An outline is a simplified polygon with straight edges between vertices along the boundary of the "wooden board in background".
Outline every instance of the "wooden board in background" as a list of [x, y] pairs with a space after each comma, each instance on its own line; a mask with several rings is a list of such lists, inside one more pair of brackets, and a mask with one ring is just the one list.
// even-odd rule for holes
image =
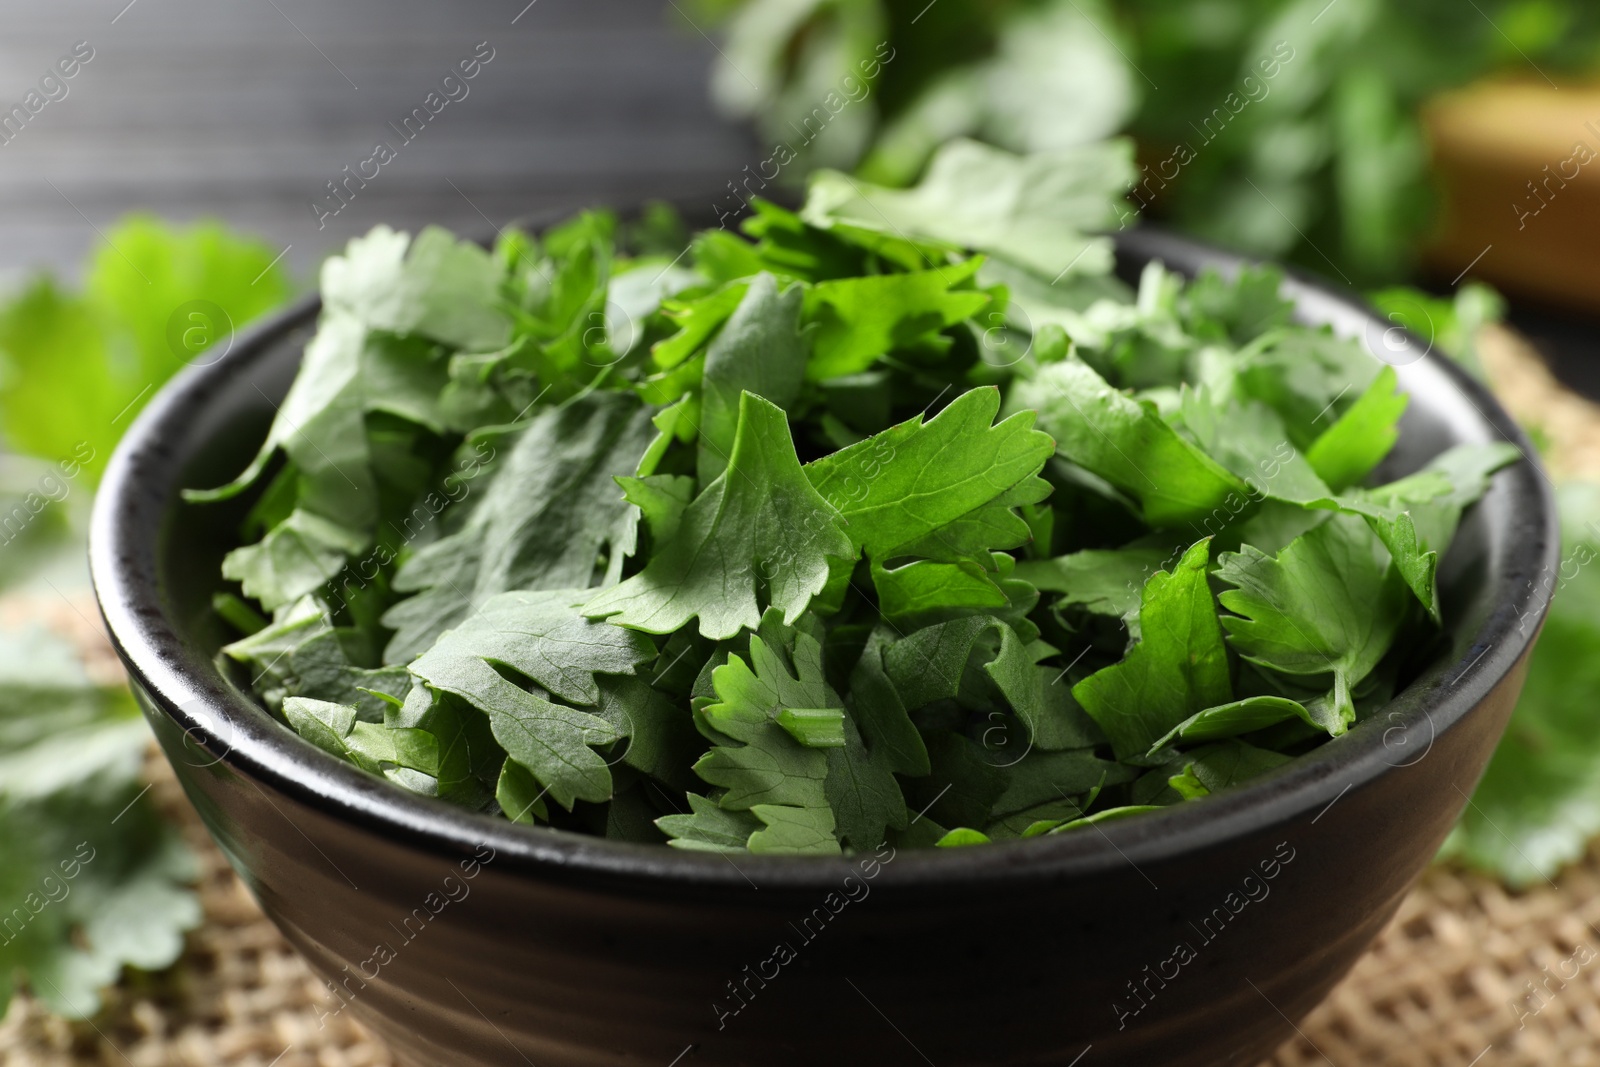
[[[340, 0], [134, 0], [50, 0], [48, 4], [8, 5], [0, 35], [0, 110], [10, 108], [76, 41], [89, 41], [95, 56], [70, 83], [67, 97], [47, 104], [12, 142], [0, 146], [0, 281], [38, 264], [72, 272], [99, 230], [130, 209], [147, 208], [173, 220], [215, 215], [291, 249], [285, 260], [303, 276], [323, 255], [380, 221], [411, 228], [434, 221], [474, 235], [521, 212], [601, 202], [710, 195], [756, 158], [744, 133], [719, 121], [707, 101], [705, 83], [712, 47], [666, 0], [450, 0]], [[461, 101], [449, 104], [343, 212], [319, 229], [309, 204], [342, 169], [370, 156], [375, 142], [418, 105], [449, 68], [484, 40], [496, 53]]]

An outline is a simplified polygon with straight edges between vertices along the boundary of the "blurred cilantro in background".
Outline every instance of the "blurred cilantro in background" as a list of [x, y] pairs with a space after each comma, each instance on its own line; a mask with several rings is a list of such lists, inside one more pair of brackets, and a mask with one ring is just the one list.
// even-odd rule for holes
[[271, 266], [275, 253], [269, 246], [232, 235], [218, 223], [202, 222], [185, 229], [172, 228], [149, 216], [130, 216], [91, 253], [82, 290], [71, 291], [49, 276], [39, 276], [0, 310], [0, 432], [9, 451], [59, 462], [87, 443], [94, 456], [83, 464], [96, 480], [121, 432], [160, 385], [213, 342], [231, 334], [229, 323], [199, 308], [202, 302], [220, 310], [234, 329], [283, 303], [291, 291], [285, 274]]
[[1557, 587], [1552, 609], [1531, 660], [1524, 690], [1506, 733], [1458, 826], [1444, 845], [1443, 855], [1500, 875], [1508, 883], [1520, 889], [1551, 878], [1565, 866], [1582, 858], [1590, 840], [1600, 833], [1600, 734], [1595, 725], [1595, 693], [1600, 690], [1600, 566], [1600, 485], [1573, 482], [1559, 488], [1564, 560], [1558, 572], [1539, 577]]
[[1396, 286], [1369, 292], [1367, 296], [1379, 314], [1399, 329], [1407, 330], [1428, 342], [1431, 350], [1436, 349], [1453, 358], [1481, 381], [1485, 376], [1478, 354], [1481, 329], [1502, 320], [1506, 309], [1505, 301], [1492, 287], [1476, 282], [1468, 282], [1457, 289], [1453, 297], [1434, 297], [1408, 286]]
[[[1552, 607], [1529, 663], [1525, 686], [1505, 734], [1459, 822], [1442, 848], [1440, 856], [1493, 874], [1512, 887], [1525, 888], [1554, 877], [1567, 865], [1579, 861], [1600, 829], [1600, 734], [1596, 732], [1594, 695], [1600, 684], [1600, 568], [1592, 565], [1600, 558], [1600, 484], [1573, 480], [1556, 488], [1561, 522], [1562, 562], [1557, 572], [1541, 574], [1535, 580], [1554, 588]], [[1456, 359], [1481, 380], [1485, 375], [1477, 353], [1483, 327], [1501, 319], [1505, 302], [1489, 287], [1468, 283], [1451, 299], [1433, 298], [1403, 286], [1369, 294], [1379, 312], [1395, 324], [1431, 341], [1437, 350]], [[1537, 422], [1525, 428], [1542, 449], [1546, 436]]]
[[170, 965], [183, 949], [183, 932], [200, 922], [199, 902], [186, 884], [195, 878], [195, 861], [152, 802], [140, 773], [151, 736], [122, 680], [86, 670], [82, 660], [93, 641], [92, 604], [83, 557], [86, 520], [94, 487], [121, 433], [165, 381], [196, 356], [231, 342], [232, 331], [286, 301], [292, 287], [270, 247], [209, 222], [178, 229], [150, 217], [132, 216], [110, 231], [91, 254], [80, 289], [41, 274], [0, 304], [0, 607], [30, 618], [58, 615], [83, 622], [71, 635], [41, 628], [0, 632], [0, 1017], [20, 984], [59, 1014], [84, 1018], [99, 1009], [99, 990], [116, 980], [125, 964], [150, 970]]
[[[935, 147], [954, 136], [972, 136], [1021, 153], [1085, 143], [1120, 130], [1135, 135], [1144, 167], [1139, 187], [1154, 216], [1203, 239], [1268, 258], [1297, 262], [1364, 288], [1407, 279], [1433, 220], [1433, 198], [1419, 108], [1438, 93], [1491, 75], [1539, 80], [1592, 73], [1600, 66], [1600, 6], [1578, 0], [1253, 0], [878, 0], [698, 0], [698, 13], [724, 25], [727, 39], [712, 79], [715, 98], [729, 114], [756, 120], [763, 137], [788, 145], [802, 160], [790, 177], [816, 166], [851, 167], [872, 181], [903, 185], [915, 180]], [[879, 61], [875, 79], [858, 87], [863, 62]]]

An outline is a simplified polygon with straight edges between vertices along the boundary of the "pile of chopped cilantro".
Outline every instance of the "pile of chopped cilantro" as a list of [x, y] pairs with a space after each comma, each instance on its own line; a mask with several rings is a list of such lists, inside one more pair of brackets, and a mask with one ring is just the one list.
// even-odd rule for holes
[[1353, 341], [1295, 323], [1271, 268], [1186, 280], [1152, 263], [1132, 290], [1113, 277], [1108, 228], [1133, 171], [1125, 143], [1023, 157], [962, 140], [943, 148], [918, 187], [895, 191], [822, 171], [798, 214], [766, 202], [740, 228], [685, 235], [662, 210], [629, 224], [595, 211], [537, 236], [507, 231], [491, 252], [431, 228], [413, 239], [380, 227], [324, 266], [321, 323], [259, 456], [235, 482], [195, 499], [257, 494], [216, 606], [243, 634], [225, 650], [268, 708], [310, 742], [401, 787], [512, 820], [691, 849], [806, 854], [1031, 837], [1202, 797], [1273, 769], [1370, 717], [1439, 645], [1437, 569], [1462, 514], [1515, 452], [1507, 445], [1459, 447], [1395, 481], [1381, 475], [1407, 403], [1394, 374]]

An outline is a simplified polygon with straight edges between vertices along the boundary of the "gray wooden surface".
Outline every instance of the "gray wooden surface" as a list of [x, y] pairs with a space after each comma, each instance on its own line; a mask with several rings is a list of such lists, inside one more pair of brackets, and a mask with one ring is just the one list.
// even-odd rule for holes
[[[753, 158], [745, 133], [719, 122], [706, 100], [706, 73], [712, 45], [666, 0], [238, 0], [0, 0], [0, 112], [17, 103], [76, 42], [88, 41], [96, 54], [68, 84], [67, 97], [47, 103], [0, 152], [0, 282], [38, 265], [70, 273], [94, 237], [125, 212], [145, 208], [177, 221], [212, 215], [263, 235], [303, 277], [329, 251], [380, 220], [408, 228], [435, 221], [474, 234], [527, 210], [646, 197], [709, 197]], [[407, 145], [392, 130], [478, 42], [489, 42], [495, 56], [468, 85], [468, 96], [448, 105]], [[343, 211], [320, 228], [309, 202], [327, 194], [325, 183], [369, 157], [380, 138], [399, 152]]]

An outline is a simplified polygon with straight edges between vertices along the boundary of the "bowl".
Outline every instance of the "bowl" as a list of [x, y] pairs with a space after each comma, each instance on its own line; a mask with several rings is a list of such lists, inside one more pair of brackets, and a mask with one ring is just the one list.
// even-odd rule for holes
[[[1301, 320], [1367, 339], [1413, 397], [1388, 474], [1413, 470], [1453, 443], [1511, 440], [1527, 458], [1501, 472], [1467, 518], [1440, 571], [1448, 628], [1442, 650], [1381, 714], [1267, 776], [1197, 802], [1064, 835], [978, 847], [823, 858], [725, 857], [515, 825], [405, 792], [319, 751], [273, 719], [214, 662], [226, 634], [208, 606], [245, 505], [194, 507], [180, 501], [181, 488], [222, 484], [248, 462], [289, 385], [319, 309], [311, 298], [239, 336], [225, 357], [181, 373], [143, 410], [112, 459], [95, 505], [91, 570], [108, 629], [162, 747], [209, 831], [264, 910], [327, 984], [325, 1016], [352, 1013], [411, 1065], [546, 1067], [869, 1064], [1038, 1065], [1167, 1064], [1250, 1067], [1281, 1043], [1361, 955], [1420, 875], [1468, 799], [1511, 713], [1548, 600], [1559, 547], [1551, 489], [1522, 434], [1484, 389], [1420, 338], [1389, 326], [1354, 299], [1298, 276], [1286, 284]], [[1157, 232], [1133, 229], [1117, 237], [1119, 271], [1131, 278], [1151, 259], [1190, 275], [1206, 265], [1234, 271], [1240, 259]]]

